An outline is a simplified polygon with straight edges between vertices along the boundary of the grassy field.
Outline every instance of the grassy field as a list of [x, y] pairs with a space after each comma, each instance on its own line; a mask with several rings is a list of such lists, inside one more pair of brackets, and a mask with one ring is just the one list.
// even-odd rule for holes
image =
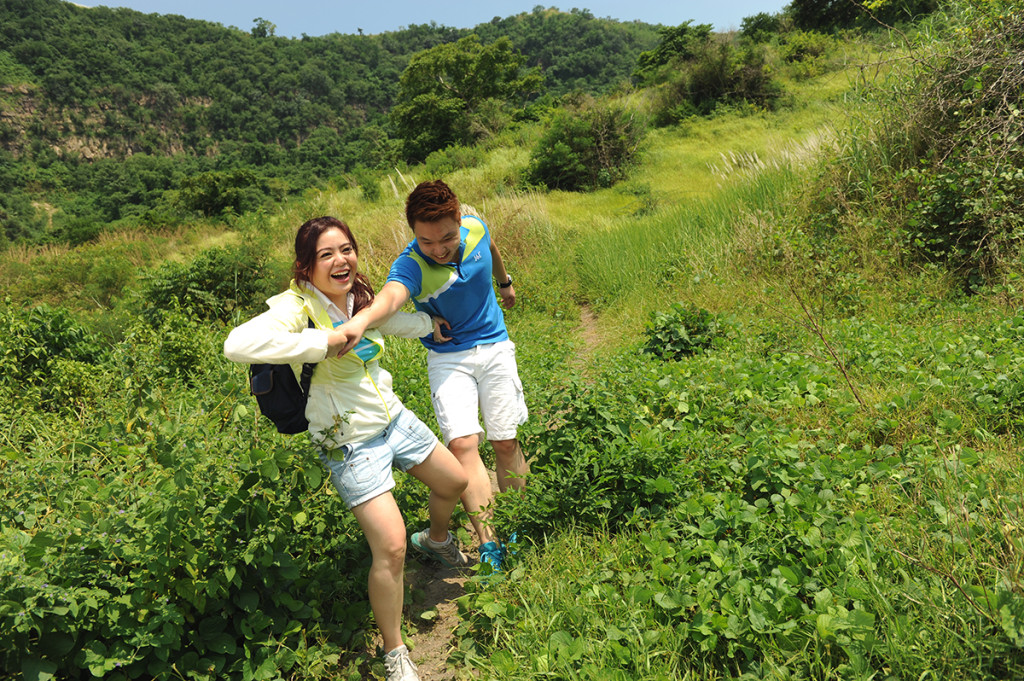
[[[1024, 540], [1021, 417], [1024, 401], [1024, 315], [1013, 287], [988, 286], [969, 293], [942, 268], [909, 260], [873, 224], [814, 212], [851, 117], [870, 117], [853, 86], [885, 74], [876, 48], [844, 46], [823, 75], [788, 79], [785, 106], [775, 113], [736, 110], [650, 132], [643, 162], [624, 184], [587, 194], [529, 191], [518, 184], [538, 130], [522, 129], [490, 144], [483, 163], [444, 178], [490, 224], [516, 282], [519, 303], [507, 315], [532, 413], [522, 437], [533, 469], [525, 494], [500, 495], [494, 513], [499, 531], [520, 537], [506, 573], [469, 579], [451, 663], [458, 679], [844, 679], [1015, 679], [1024, 677]], [[380, 672], [371, 662], [365, 543], [302, 438], [280, 437], [257, 419], [241, 368], [224, 361], [219, 348], [228, 327], [249, 312], [223, 303], [262, 286], [272, 291], [286, 283], [293, 230], [311, 216], [336, 215], [350, 222], [361, 245], [361, 267], [378, 286], [409, 235], [402, 212], [405, 193], [426, 175], [415, 169], [380, 175], [381, 199], [369, 203], [355, 186], [312, 191], [278, 209], [161, 233], [118, 233], [77, 249], [9, 250], [0, 257], [0, 276], [7, 290], [0, 317], [6, 336], [0, 402], [7, 412], [0, 437], [0, 661], [4, 674], [42, 680], [70, 671], [112, 678], [366, 678]], [[420, 346], [396, 342], [389, 367], [406, 406], [424, 417], [431, 411]], [[213, 253], [242, 264], [218, 306], [163, 295], [176, 280], [202, 289], [202, 262], [222, 263]], [[423, 521], [424, 489], [402, 475], [396, 493], [411, 527]], [[823, 223], [836, 233], [822, 237], [810, 226]]]

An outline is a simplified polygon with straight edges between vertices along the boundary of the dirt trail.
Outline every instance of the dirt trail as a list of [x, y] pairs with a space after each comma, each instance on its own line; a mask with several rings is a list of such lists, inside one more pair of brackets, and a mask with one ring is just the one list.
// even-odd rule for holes
[[596, 314], [588, 305], [581, 306], [580, 317], [581, 328], [580, 332], [584, 345], [582, 349], [581, 355], [585, 355], [596, 349], [601, 340], [598, 328], [598, 319]]
[[[411, 657], [418, 667], [421, 681], [455, 681], [456, 677], [454, 670], [448, 666], [448, 659], [453, 647], [452, 635], [459, 622], [455, 600], [465, 594], [464, 585], [468, 575], [464, 572], [445, 568], [424, 565], [407, 571], [406, 578], [415, 593], [421, 593], [422, 597], [415, 600], [411, 607], [412, 619], [419, 629], [409, 632], [413, 647]], [[419, 614], [434, 609], [438, 616], [431, 621], [422, 619]]]
[[[448, 658], [453, 649], [453, 633], [459, 622], [456, 600], [465, 594], [464, 584], [472, 573], [467, 571], [449, 569], [442, 566], [421, 563], [414, 555], [407, 561], [406, 580], [413, 595], [413, 602], [406, 607], [406, 621], [414, 625], [406, 631], [412, 645], [411, 657], [418, 667], [421, 681], [456, 681], [455, 670], [448, 666]], [[494, 471], [488, 470], [492, 490], [497, 493], [498, 487]], [[432, 609], [438, 615], [431, 620], [424, 619], [419, 615]], [[462, 547], [473, 560], [477, 558], [475, 546], [469, 547]], [[473, 534], [472, 526], [467, 526], [466, 530]]]
[[[418, 667], [421, 681], [455, 681], [457, 677], [454, 669], [448, 666], [448, 659], [453, 647], [453, 633], [459, 622], [455, 600], [465, 594], [464, 585], [470, 573], [420, 563], [415, 557], [410, 557], [407, 568], [406, 579], [414, 595], [413, 602], [407, 606], [406, 613], [407, 621], [416, 627], [408, 629], [408, 636], [412, 644], [411, 657]], [[601, 341], [597, 316], [588, 306], [582, 306], [580, 313], [580, 327], [578, 332], [582, 344], [573, 362], [577, 369], [585, 366], [591, 353], [595, 350]], [[425, 620], [419, 615], [430, 610], [436, 611], [437, 616], [431, 620]], [[493, 471], [489, 471], [493, 491], [497, 491], [497, 482]]]

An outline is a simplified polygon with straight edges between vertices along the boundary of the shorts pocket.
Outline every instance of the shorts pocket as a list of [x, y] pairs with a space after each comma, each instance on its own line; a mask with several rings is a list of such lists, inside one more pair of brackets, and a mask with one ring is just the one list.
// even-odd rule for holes
[[346, 499], [358, 496], [363, 489], [374, 480], [375, 468], [369, 456], [365, 454], [354, 453], [352, 446], [347, 444], [342, 447], [332, 456], [325, 453], [320, 453], [320, 458], [325, 467], [329, 470], [332, 482], [342, 497]]
[[445, 409], [444, 401], [439, 398], [436, 392], [431, 395], [432, 404], [436, 420], [441, 431], [446, 436], [451, 431], [452, 425]]
[[411, 428], [405, 424], [395, 424], [395, 431], [399, 434], [406, 440], [416, 446], [422, 446], [432, 441], [432, 434], [426, 426], [416, 427]]

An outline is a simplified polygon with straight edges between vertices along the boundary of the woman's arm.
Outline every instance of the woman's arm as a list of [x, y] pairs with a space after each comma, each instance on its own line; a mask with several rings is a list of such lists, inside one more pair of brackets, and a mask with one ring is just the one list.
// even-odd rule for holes
[[328, 332], [321, 329], [307, 328], [305, 313], [299, 308], [300, 318], [292, 311], [273, 308], [233, 329], [224, 342], [224, 354], [231, 361], [242, 363], [295, 363], [320, 362], [327, 356], [329, 345]]

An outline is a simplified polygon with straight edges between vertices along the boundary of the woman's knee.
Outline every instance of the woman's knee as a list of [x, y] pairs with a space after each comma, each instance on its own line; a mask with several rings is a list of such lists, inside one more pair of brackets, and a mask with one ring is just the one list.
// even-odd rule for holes
[[501, 462], [510, 464], [522, 456], [519, 444], [517, 439], [490, 441], [495, 454], [496, 459]]
[[465, 491], [468, 485], [468, 477], [464, 470], [460, 468], [455, 468], [442, 478], [436, 481], [431, 487], [431, 491], [447, 499], [457, 500]]
[[391, 538], [384, 542], [379, 546], [373, 548], [372, 552], [374, 565], [393, 573], [399, 572], [403, 569], [405, 561], [407, 544], [404, 535], [400, 540], [397, 538]]

